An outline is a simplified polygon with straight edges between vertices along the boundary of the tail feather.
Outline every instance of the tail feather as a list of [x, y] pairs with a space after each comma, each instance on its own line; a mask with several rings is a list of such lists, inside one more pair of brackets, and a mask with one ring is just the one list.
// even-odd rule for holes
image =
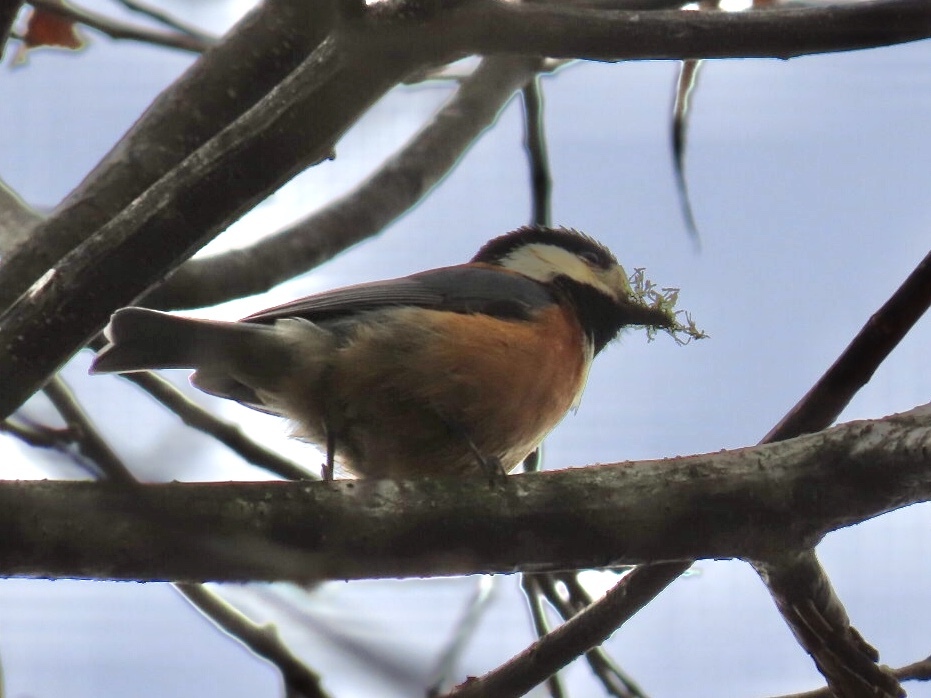
[[143, 308], [131, 307], [119, 310], [113, 315], [105, 333], [109, 343], [96, 358], [90, 370], [91, 373], [109, 373], [171, 368], [197, 368], [206, 362], [215, 362], [225, 353], [224, 347], [232, 346], [241, 339], [243, 327], [237, 323], [228, 323], [185, 318]]

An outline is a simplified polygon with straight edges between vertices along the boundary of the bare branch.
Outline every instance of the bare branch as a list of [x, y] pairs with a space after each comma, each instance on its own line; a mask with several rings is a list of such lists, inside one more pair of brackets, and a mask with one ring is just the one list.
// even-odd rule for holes
[[[518, 698], [552, 674], [555, 668], [561, 668], [588, 650], [604, 643], [617, 630], [617, 618], [624, 612], [636, 612], [653, 598], [652, 589], [649, 585], [641, 585], [630, 573], [603, 597], [501, 666], [480, 678], [469, 680], [447, 695], [451, 698], [483, 698], [490, 695], [499, 698]], [[659, 563], [649, 567], [653, 573], [653, 580], [665, 571], [669, 584], [681, 575], [678, 563]]]
[[[901, 681], [931, 681], [931, 656], [912, 664], [896, 669], [891, 672]], [[781, 696], [777, 698], [835, 698], [833, 692], [828, 688], [824, 688], [807, 692]]]
[[931, 252], [929, 252], [883, 306], [873, 314], [837, 360], [809, 391], [764, 438], [765, 443], [822, 429], [833, 421], [860, 388], [868, 382], [878, 367], [911, 329], [931, 305]]
[[4, 181], [0, 178], [0, 257], [9, 252], [28, 237], [33, 228], [41, 222], [42, 216], [22, 200]]
[[[282, 644], [272, 628], [258, 626], [210, 591], [197, 584], [178, 584], [175, 588], [209, 619], [259, 656], [272, 662], [279, 670], [291, 695], [307, 698], [326, 698], [319, 685], [319, 679]], [[68, 437], [76, 443], [84, 456], [113, 483], [137, 486], [138, 482], [119, 457], [115, 454], [89, 418], [68, 387], [58, 375], [43, 389], [68, 426]], [[159, 517], [138, 516], [139, 512], [151, 514], [143, 506], [135, 508], [135, 519], [143, 526], [152, 526]], [[131, 499], [134, 490], [124, 488]], [[163, 387], [159, 392], [164, 397]]]
[[286, 695], [304, 698], [327, 698], [321, 687], [319, 677], [298, 659], [280, 639], [273, 626], [263, 626], [254, 622], [203, 585], [180, 583], [174, 586], [192, 605], [203, 613], [212, 622], [235, 638], [255, 654], [273, 663], [281, 673], [287, 689]]
[[[789, 441], [709, 455], [510, 476], [500, 488], [490, 488], [484, 477], [394, 481], [376, 480], [299, 483], [166, 484], [141, 486], [130, 491], [100, 483], [44, 482], [0, 483], [0, 530], [20, 533], [0, 536], [0, 575], [187, 581], [260, 579], [369, 578], [594, 568], [650, 561], [737, 557], [754, 560], [782, 559], [787, 550], [811, 548], [825, 533], [931, 497], [931, 405], [880, 420], [854, 422]], [[209, 555], [206, 551], [250, 550], [277, 550], [266, 565], [258, 555]], [[198, 532], [200, 541], [179, 547], [179, 531]], [[158, 518], [125, 516], [127, 511], [159, 512]], [[78, 536], [73, 521], [83, 522]]]
[[382, 30], [401, 45], [411, 43], [440, 55], [479, 53], [483, 54], [516, 53], [562, 58], [579, 58], [610, 61], [619, 60], [727, 58], [790, 58], [804, 55], [872, 48], [923, 39], [931, 37], [931, 5], [923, 0], [876, 0], [804, 7], [784, 7], [752, 12], [708, 12], [604, 10], [576, 7], [568, 3], [510, 3], [491, 0], [473, 0], [430, 21], [387, 22]]
[[181, 33], [186, 34], [205, 43], [216, 43], [216, 37], [194, 26], [189, 24], [158, 8], [136, 0], [116, 0], [128, 9], [148, 17]]
[[378, 171], [350, 193], [330, 203], [323, 209], [248, 247], [201, 259], [192, 260], [181, 266], [165, 283], [148, 294], [142, 302], [152, 307], [175, 309], [205, 306], [260, 292], [323, 263], [349, 247], [379, 232], [392, 221], [416, 205], [450, 170], [468, 148], [494, 120], [502, 107], [534, 74], [540, 60], [501, 56], [485, 59], [429, 123], [424, 126], [401, 150], [382, 164]]
[[[871, 318], [831, 368], [780, 423], [764, 439], [762, 443], [771, 443], [826, 428], [839, 414], [862, 383], [857, 383], [855, 389], [844, 388], [844, 380], [857, 376], [870, 376], [893, 348], [918, 320], [931, 302], [928, 292], [931, 278], [927, 256], [887, 302]], [[687, 571], [694, 559], [660, 565], [643, 565], [630, 572], [616, 589], [637, 588], [642, 593], [626, 597], [639, 600], [626, 603], [622, 599], [617, 603], [599, 602], [589, 611], [598, 616], [614, 614], [615, 628], [619, 627], [637, 613], [644, 604], [657, 595], [679, 576]], [[828, 614], [845, 620], [846, 614], [838, 600]], [[507, 665], [516, 664], [528, 659], [520, 655]], [[850, 622], [844, 620], [838, 629], [846, 632]], [[792, 594], [792, 589], [780, 589], [775, 594]], [[789, 578], [785, 569], [776, 581]], [[822, 401], [830, 405], [830, 410], [822, 407]], [[840, 395], [846, 395], [846, 399], [836, 399]], [[837, 598], [833, 594], [824, 598]]]
[[188, 398], [177, 388], [164, 378], [153, 372], [138, 372], [122, 374], [122, 378], [134, 383], [179, 417], [187, 425], [213, 437], [233, 451], [247, 462], [264, 469], [285, 479], [302, 480], [315, 478], [311, 473], [272, 450], [265, 447], [248, 438], [237, 425], [222, 420]]
[[[376, 45], [346, 47], [337, 37], [324, 42], [305, 62], [258, 104], [189, 157], [93, 235], [40, 280], [0, 318], [0, 344], [6, 351], [6, 360], [0, 363], [0, 382], [5, 386], [0, 398], [0, 415], [6, 417], [82, 346], [104, 326], [113, 309], [128, 304], [178, 264], [300, 170], [328, 157], [336, 140], [351, 123], [410, 69], [403, 59], [387, 60]], [[306, 123], [315, 123], [316, 129], [306, 129]], [[56, 342], [46, 341], [51, 332]]]
[[800, 645], [812, 658], [836, 698], [855, 698], [866, 695], [882, 698], [904, 696], [904, 691], [893, 674], [886, 668], [878, 665], [879, 654], [852, 626], [842, 603], [836, 594], [828, 577], [812, 549], [801, 551], [789, 551], [778, 559], [753, 564], [768, 588], [776, 605]]
[[216, 43], [216, 39], [212, 39], [202, 35], [196, 36], [187, 33], [167, 32], [122, 22], [107, 16], [55, 0], [29, 0], [29, 4], [38, 9], [64, 17], [101, 32], [113, 39], [138, 41], [154, 45], [197, 53], [202, 53]]
[[98, 467], [107, 479], [120, 484], [136, 484], [136, 480], [120, 459], [112, 450], [99, 433], [89, 417], [75, 398], [71, 390], [60, 376], [55, 376], [45, 385], [44, 392], [66, 423], [71, 437], [85, 457]]
[[524, 112], [525, 148], [529, 159], [532, 200], [532, 211], [531, 222], [536, 225], [551, 225], [551, 206], [552, 182], [544, 123], [544, 100], [539, 78], [535, 78], [524, 87], [522, 93]]
[[12, 28], [23, 2], [20, 0], [9, 0], [0, 4], [0, 59], [4, 54], [4, 49], [10, 34]]
[[323, 40], [332, 25], [331, 6], [324, 0], [309, 3], [302, 0], [267, 0], [240, 21], [222, 42], [195, 63], [156, 99], [132, 128], [43, 224], [37, 226], [26, 242], [0, 264], [0, 314], [48, 270], [172, 168], [262, 98], [289, 73]]

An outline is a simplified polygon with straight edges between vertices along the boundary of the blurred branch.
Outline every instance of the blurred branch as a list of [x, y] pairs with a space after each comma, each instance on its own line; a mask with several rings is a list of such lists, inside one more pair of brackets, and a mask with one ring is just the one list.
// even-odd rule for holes
[[[175, 587], [199, 610], [209, 619], [257, 655], [273, 663], [281, 673], [289, 696], [304, 698], [326, 698], [319, 685], [319, 678], [297, 659], [279, 639], [273, 629], [258, 626], [210, 591], [196, 584], [179, 584]], [[118, 483], [134, 513], [130, 518], [143, 529], [158, 529], [160, 519], [158, 511], [151, 510], [139, 501], [133, 502], [138, 489], [127, 489], [126, 486], [141, 486], [118, 456], [114, 453], [62, 379], [56, 375], [43, 390], [66, 422], [68, 437], [77, 444], [82, 454], [111, 482]], [[169, 526], [166, 530], [170, 536], [176, 536], [179, 532]]]
[[8, 0], [0, 4], [0, 58], [3, 57], [6, 44], [23, 2], [20, 0]]
[[193, 35], [189, 33], [159, 31], [154, 29], [126, 23], [98, 13], [56, 0], [29, 0], [29, 4], [38, 9], [61, 16], [101, 32], [111, 38], [118, 40], [132, 40], [163, 47], [183, 50], [196, 53], [202, 53], [216, 43], [216, 39], [201, 35]]
[[452, 684], [452, 678], [456, 673], [460, 662], [469, 642], [474, 638], [478, 624], [488, 609], [491, 601], [495, 578], [485, 575], [475, 578], [475, 587], [460, 617], [453, 628], [450, 637], [442, 651], [431, 674], [431, 678], [428, 684], [427, 697], [436, 696], [448, 686]]
[[524, 109], [525, 148], [527, 152], [530, 168], [530, 177], [532, 197], [532, 209], [531, 224], [546, 226], [551, 224], [551, 206], [552, 180], [549, 162], [544, 121], [544, 104], [542, 88], [539, 77], [536, 77], [525, 85], [522, 91], [522, 98]]
[[[178, 264], [301, 169], [327, 158], [342, 131], [409, 70], [404, 62], [385, 59], [378, 46], [345, 46], [340, 38], [326, 40], [305, 62], [258, 104], [194, 153], [96, 232], [41, 279], [0, 318], [0, 345], [6, 349], [5, 361], [0, 362], [0, 416], [7, 416], [102, 327], [113, 310], [131, 302]], [[51, 332], [57, 341], [47, 341]]]
[[[447, 695], [456, 698], [481, 698], [488, 696], [507, 698], [521, 696], [550, 676], [556, 667], [563, 667], [588, 650], [604, 643], [617, 629], [616, 619], [620, 613], [639, 610], [653, 598], [650, 587], [640, 585], [628, 575], [603, 597], [504, 664], [480, 678], [469, 680]], [[659, 563], [651, 566], [655, 576], [665, 570], [669, 583], [680, 576], [678, 563]]]
[[11, 417], [0, 422], [0, 433], [6, 433], [18, 439], [27, 445], [39, 448], [52, 449], [64, 452], [72, 445], [72, 441], [66, 430], [53, 428], [43, 425], [29, 422]]
[[316, 479], [309, 472], [274, 451], [263, 446], [248, 438], [237, 425], [221, 420], [207, 410], [188, 398], [176, 387], [167, 380], [152, 372], [122, 374], [123, 378], [137, 385], [175, 414], [187, 425], [213, 437], [233, 451], [247, 462], [289, 480]]
[[199, 40], [204, 43], [210, 45], [216, 43], [217, 37], [205, 32], [199, 28], [182, 21], [161, 9], [136, 0], [115, 0], [130, 10], [139, 13], [175, 30]]
[[[528, 575], [524, 575], [524, 589], [529, 599], [531, 591], [545, 599], [566, 622], [570, 619], [587, 608], [592, 604], [592, 599], [579, 582], [575, 572], [562, 572]], [[646, 698], [645, 694], [638, 684], [617, 665], [602, 646], [596, 646], [584, 652], [585, 658], [596, 678], [601, 682], [606, 694], [620, 698]], [[542, 676], [549, 670], [553, 676], [564, 666], [562, 655], [554, 653], [548, 656], [554, 661], [554, 665], [547, 667], [543, 661], [538, 661], [535, 671]], [[541, 633], [538, 627], [538, 638], [544, 637], [550, 630]], [[565, 588], [565, 599], [560, 592], [559, 585]], [[572, 644], [568, 635], [565, 639], [567, 646]]]
[[[648, 561], [732, 557], [762, 561], [782, 559], [787, 550], [810, 549], [825, 533], [931, 497], [931, 405], [880, 420], [857, 421], [790, 441], [706, 455], [512, 476], [493, 489], [483, 477], [380, 481], [165, 484], [139, 486], [130, 491], [100, 483], [48, 482], [0, 482], [0, 575], [65, 576], [144, 580], [345, 579], [595, 568]], [[178, 531], [197, 531], [210, 545], [178, 546]], [[154, 529], [152, 515], [142, 522], [124, 512], [141, 510], [158, 513], [167, 530]], [[259, 557], [241, 554], [248, 548], [277, 552], [265, 567]], [[625, 576], [620, 595], [644, 596]], [[213, 556], [205, 552], [223, 548], [240, 554]], [[553, 632], [559, 634], [585, 612]]]
[[75, 398], [73, 393], [61, 377], [56, 375], [46, 385], [43, 390], [50, 401], [66, 423], [69, 437], [76, 443], [82, 455], [95, 465], [108, 480], [124, 485], [137, 484], [136, 480], [120, 459], [112, 450], [97, 430], [89, 417]]
[[[543, 587], [545, 574], [524, 573], [521, 578], [521, 587], [527, 602], [535, 632], [538, 639], [543, 637], [552, 632], [553, 627], [547, 616], [545, 603], [547, 595]], [[565, 692], [558, 672], [565, 665], [561, 665], [547, 670], [545, 676], [546, 686], [551, 698], [564, 698]]]
[[332, 27], [332, 9], [326, 1], [309, 3], [302, 0], [266, 0], [239, 22], [216, 47], [203, 56], [157, 98], [136, 123], [60, 205], [0, 267], [0, 314], [39, 278], [155, 182], [267, 94], [317, 47]]
[[[607, 694], [621, 698], [646, 698], [644, 691], [610, 656], [604, 646], [597, 646], [585, 653], [585, 657], [593, 673], [601, 682]], [[576, 572], [563, 572], [548, 575], [555, 584], [562, 584], [566, 591], [566, 599], [559, 598], [550, 600], [564, 620], [568, 620], [586, 609], [593, 603], [593, 599], [580, 583]]]
[[[931, 656], [912, 664], [896, 669], [891, 670], [893, 674], [897, 677], [899, 681], [931, 681]], [[835, 698], [835, 696], [829, 688], [825, 688], [806, 692], [780, 696], [777, 698]]]
[[688, 235], [692, 238], [696, 250], [700, 250], [701, 240], [691, 205], [685, 168], [685, 160], [688, 125], [691, 114], [691, 97], [697, 82], [703, 61], [691, 60], [680, 61], [674, 98], [671, 133], [674, 173], [680, 203], [680, 207]]
[[32, 229], [41, 221], [43, 217], [19, 197], [4, 181], [0, 178], [0, 259], [28, 237]]
[[452, 168], [466, 150], [493, 122], [503, 106], [533, 75], [540, 63], [538, 59], [501, 56], [486, 58], [431, 120], [397, 153], [382, 164], [378, 171], [348, 194], [333, 201], [321, 210], [250, 246], [201, 259], [192, 260], [181, 266], [166, 282], [149, 293], [142, 302], [153, 307], [176, 309], [211, 305], [267, 290], [277, 284], [323, 263], [349, 247], [380, 232], [392, 221], [415, 206]]
[[213, 592], [198, 584], [181, 583], [173, 585], [188, 601], [212, 622], [236, 639], [256, 655], [274, 664], [281, 673], [288, 698], [327, 698], [321, 687], [319, 676], [300, 661], [279, 638], [274, 626], [257, 624]]
[[621, 60], [731, 58], [789, 58], [820, 53], [865, 49], [931, 38], [931, 4], [923, 0], [875, 0], [803, 7], [780, 7], [757, 12], [701, 12], [670, 10], [649, 11], [607, 10], [577, 7], [567, 3], [505, 3], [494, 0], [476, 0], [460, 4], [431, 21], [386, 22], [380, 31], [401, 45], [412, 44], [438, 55], [455, 55], [508, 53], [612, 61]]

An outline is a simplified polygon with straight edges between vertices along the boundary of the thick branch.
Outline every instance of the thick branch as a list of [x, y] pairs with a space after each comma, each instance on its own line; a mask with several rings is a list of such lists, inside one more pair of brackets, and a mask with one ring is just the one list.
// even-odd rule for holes
[[601, 10], [575, 7], [566, 3], [517, 3], [484, 0], [462, 4], [460, 9], [445, 14], [431, 23], [388, 24], [383, 30], [401, 44], [412, 41], [421, 48], [444, 53], [519, 53], [560, 58], [580, 58], [602, 60], [769, 57], [778, 58], [879, 47], [931, 37], [931, 4], [924, 0], [875, 0], [871, 2], [848, 2], [816, 7], [789, 7], [742, 13], [708, 12]]
[[0, 4], [0, 59], [4, 54], [4, 50], [12, 28], [22, 4], [21, 0], [8, 0]]
[[206, 306], [261, 292], [327, 261], [349, 247], [380, 232], [392, 221], [416, 205], [453, 167], [467, 149], [489, 126], [512, 95], [534, 75], [540, 60], [520, 57], [501, 56], [487, 59], [462, 83], [455, 94], [430, 121], [397, 153], [381, 164], [377, 171], [354, 190], [310, 215], [250, 246], [187, 262], [174, 272], [165, 283], [148, 294], [142, 302], [147, 306], [174, 309]]
[[29, 288], [32, 283], [157, 180], [269, 92], [321, 42], [330, 29], [332, 12], [328, 3], [299, 0], [268, 0], [247, 16], [220, 43], [189, 68], [182, 77], [160, 95], [141, 118], [61, 205], [24, 243], [0, 265], [0, 313]]
[[916, 502], [931, 500], [931, 405], [882, 420], [855, 422], [790, 441], [709, 455], [513, 476], [493, 490], [484, 478], [302, 483], [169, 484], [124, 488], [101, 483], [41, 482], [0, 483], [0, 571], [1, 575], [153, 580], [215, 580], [401, 577], [602, 567], [664, 560], [738, 557], [753, 560], [781, 559], [787, 550], [812, 547], [825, 533]]
[[130, 302], [236, 219], [302, 169], [329, 156], [337, 139], [369, 106], [407, 72], [406, 63], [380, 54], [377, 46], [346, 46], [337, 38], [328, 39], [264, 99], [177, 166], [52, 269], [0, 318], [0, 345], [7, 354], [0, 363], [0, 415], [7, 417], [105, 324], [113, 310]]

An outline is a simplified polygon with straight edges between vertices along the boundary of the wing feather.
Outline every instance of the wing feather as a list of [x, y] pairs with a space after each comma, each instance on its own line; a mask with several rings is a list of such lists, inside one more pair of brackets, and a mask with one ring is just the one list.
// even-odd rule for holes
[[395, 306], [411, 306], [462, 313], [479, 313], [501, 318], [528, 319], [534, 312], [555, 302], [550, 290], [544, 285], [525, 276], [507, 270], [490, 267], [463, 265], [432, 270], [401, 278], [365, 283], [324, 292], [293, 301], [246, 317], [243, 321], [265, 323], [284, 318], [297, 317], [316, 322], [341, 318], [360, 313]]

